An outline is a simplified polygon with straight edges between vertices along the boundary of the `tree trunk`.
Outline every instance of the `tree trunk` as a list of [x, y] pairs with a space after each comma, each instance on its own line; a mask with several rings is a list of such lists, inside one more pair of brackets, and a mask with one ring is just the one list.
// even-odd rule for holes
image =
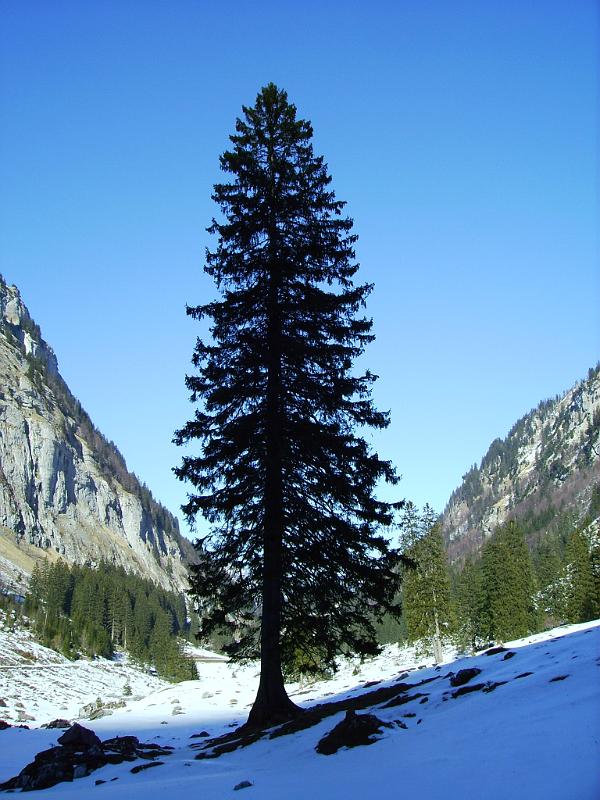
[[434, 613], [435, 630], [433, 646], [434, 652], [434, 657], [436, 664], [440, 664], [443, 660], [443, 651], [440, 632], [437, 607], [436, 594], [435, 589], [433, 589], [433, 597], [434, 605], [433, 609]]
[[276, 259], [272, 257], [272, 262], [267, 302], [267, 363], [268, 369], [265, 420], [266, 456], [264, 510], [262, 611], [261, 626], [261, 670], [259, 688], [247, 724], [253, 727], [262, 727], [288, 720], [299, 713], [299, 709], [288, 697], [285, 689], [281, 665], [280, 635], [281, 631], [282, 591], [281, 584], [283, 568], [282, 555], [282, 540], [284, 527], [282, 446], [283, 442], [281, 361], [282, 339], [280, 312], [278, 296], [280, 276]]

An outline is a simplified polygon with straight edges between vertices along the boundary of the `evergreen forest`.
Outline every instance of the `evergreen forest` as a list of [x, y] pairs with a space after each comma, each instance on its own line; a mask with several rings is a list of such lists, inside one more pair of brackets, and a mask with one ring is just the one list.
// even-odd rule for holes
[[159, 675], [173, 682], [197, 677], [194, 662], [183, 654], [181, 639], [189, 630], [184, 596], [160, 588], [151, 582], [105, 562], [97, 567], [70, 565], [60, 560], [53, 563], [46, 561], [35, 566], [24, 603], [24, 612], [29, 618], [33, 631], [41, 643], [73, 659], [83, 656], [111, 658], [117, 649], [126, 650], [137, 663], [153, 666]]
[[401, 595], [403, 614], [399, 625], [388, 619], [378, 630], [381, 642], [400, 641], [418, 643], [423, 651], [438, 656], [443, 643], [453, 643], [465, 650], [477, 650], [492, 641], [508, 641], [561, 624], [585, 622], [600, 617], [600, 535], [596, 521], [600, 514], [600, 485], [592, 490], [588, 513], [578, 523], [568, 515], [552, 514], [552, 527], [542, 534], [536, 520], [512, 520], [497, 529], [485, 543], [477, 558], [470, 558], [461, 566], [449, 565], [435, 513], [427, 506], [420, 512], [409, 503], [400, 523], [400, 537], [405, 553], [411, 564], [403, 567]]

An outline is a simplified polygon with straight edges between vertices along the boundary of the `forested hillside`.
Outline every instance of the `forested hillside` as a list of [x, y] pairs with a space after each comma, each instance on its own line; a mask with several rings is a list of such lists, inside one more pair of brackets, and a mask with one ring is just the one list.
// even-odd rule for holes
[[[60, 560], [54, 563], [45, 562], [34, 569], [24, 604], [23, 612], [33, 632], [41, 643], [72, 659], [82, 656], [111, 658], [117, 649], [127, 651], [136, 661], [154, 666], [159, 674], [171, 680], [193, 679], [196, 675], [194, 664], [185, 657], [179, 638], [189, 633], [185, 597], [160, 588], [150, 581], [103, 562], [94, 569], [87, 566], [69, 565]], [[13, 612], [20, 607], [13, 605]]]

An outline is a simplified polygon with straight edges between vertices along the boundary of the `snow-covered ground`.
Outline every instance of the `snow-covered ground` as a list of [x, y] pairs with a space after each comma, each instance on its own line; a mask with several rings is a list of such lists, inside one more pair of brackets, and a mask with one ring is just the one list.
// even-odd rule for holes
[[[384, 721], [401, 720], [407, 728], [384, 729], [381, 739], [371, 746], [342, 750], [328, 757], [314, 752], [318, 740], [345, 716], [342, 711], [303, 731], [274, 739], [266, 738], [216, 759], [194, 760], [203, 740], [190, 736], [205, 731], [214, 737], [245, 720], [257, 686], [257, 667], [234, 668], [225, 662], [200, 663], [198, 681], [152, 687], [148, 676], [148, 695], [142, 699], [129, 699], [109, 716], [83, 723], [102, 738], [130, 734], [176, 748], [160, 767], [131, 775], [131, 764], [108, 765], [84, 778], [45, 790], [47, 797], [82, 799], [89, 791], [108, 793], [112, 800], [160, 800], [173, 794], [212, 800], [230, 797], [238, 783], [249, 780], [248, 797], [257, 800], [321, 798], [409, 797], [424, 800], [599, 800], [600, 790], [600, 621], [554, 630], [506, 645], [516, 654], [506, 659], [506, 653], [456, 658], [449, 654], [447, 663], [438, 669], [418, 658], [413, 650], [390, 647], [378, 658], [363, 664], [347, 662], [332, 680], [305, 687], [289, 686], [294, 701], [306, 705], [345, 698], [393, 684], [400, 673], [409, 672], [402, 680], [410, 685], [434, 677], [418, 691], [428, 694], [395, 708], [366, 708]], [[0, 732], [0, 782], [18, 773], [39, 751], [54, 744], [61, 731], [13, 728]], [[448, 673], [475, 666], [482, 671], [472, 682], [503, 683], [489, 693], [478, 691], [453, 698]], [[44, 681], [45, 670], [31, 670], [33, 684]], [[57, 694], [54, 716], [70, 716], [61, 709], [62, 697]], [[71, 666], [72, 683], [80, 679], [81, 671]], [[376, 687], [363, 684], [380, 680]]]
[[113, 661], [103, 659], [70, 661], [58, 653], [37, 643], [28, 630], [20, 628], [10, 629], [4, 614], [0, 611], [0, 718], [11, 724], [26, 724], [30, 726], [39, 726], [59, 717], [71, 720], [78, 718], [83, 707], [99, 700], [107, 707], [105, 712], [111, 712], [111, 705], [122, 703], [135, 697], [144, 697], [171, 684], [130, 663], [126, 658]]

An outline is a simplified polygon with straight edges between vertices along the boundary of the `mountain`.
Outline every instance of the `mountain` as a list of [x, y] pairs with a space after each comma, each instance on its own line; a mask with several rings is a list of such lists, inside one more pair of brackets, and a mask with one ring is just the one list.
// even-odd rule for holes
[[105, 560], [147, 577], [165, 588], [184, 591], [187, 586], [186, 564], [195, 554], [191, 543], [180, 534], [177, 519], [152, 496], [149, 490], [129, 471], [119, 450], [99, 432], [60, 375], [56, 357], [27, 310], [15, 286], [8, 286], [0, 275], [0, 581], [18, 591], [24, 587], [35, 563], [44, 557], [82, 564]]
[[538, 407], [518, 420], [505, 438], [494, 440], [479, 466], [474, 465], [463, 477], [463, 482], [452, 494], [442, 516], [443, 531], [451, 563], [462, 561], [467, 555], [476, 553], [495, 528], [509, 519], [518, 519], [526, 523], [528, 532], [542, 531], [554, 519], [568, 515], [576, 523], [582, 520], [589, 507], [593, 487], [600, 483], [600, 364], [589, 370], [587, 378], [556, 398], [541, 402]]

